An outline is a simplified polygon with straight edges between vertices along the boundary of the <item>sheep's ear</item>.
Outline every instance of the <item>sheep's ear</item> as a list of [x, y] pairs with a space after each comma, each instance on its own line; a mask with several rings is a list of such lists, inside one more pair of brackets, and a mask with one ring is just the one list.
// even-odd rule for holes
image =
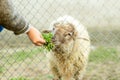
[[77, 37], [78, 32], [76, 31], [73, 32], [75, 37], [76, 35]]
[[51, 30], [43, 30], [42, 33], [51, 33], [53, 31]]
[[60, 25], [60, 23], [58, 22], [54, 24], [54, 27], [59, 27]]

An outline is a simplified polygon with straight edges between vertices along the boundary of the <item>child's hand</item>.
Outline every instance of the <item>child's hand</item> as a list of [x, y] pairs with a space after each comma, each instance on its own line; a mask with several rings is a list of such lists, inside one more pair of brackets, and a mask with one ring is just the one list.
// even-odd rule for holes
[[30, 29], [27, 33], [27, 34], [30, 39], [35, 45], [40, 46], [44, 44], [45, 42], [45, 41], [42, 36], [40, 32], [35, 28], [34, 27], [30, 27]]

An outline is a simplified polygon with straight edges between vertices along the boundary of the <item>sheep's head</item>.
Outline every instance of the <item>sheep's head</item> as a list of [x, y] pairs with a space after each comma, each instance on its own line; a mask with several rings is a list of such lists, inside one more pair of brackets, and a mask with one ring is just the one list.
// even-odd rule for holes
[[57, 47], [61, 47], [64, 48], [65, 47], [72, 46], [73, 43], [77, 35], [77, 33], [74, 27], [75, 26], [69, 23], [64, 24], [62, 23], [55, 23], [53, 27], [53, 32], [52, 30], [53, 36], [52, 40], [53, 44]]

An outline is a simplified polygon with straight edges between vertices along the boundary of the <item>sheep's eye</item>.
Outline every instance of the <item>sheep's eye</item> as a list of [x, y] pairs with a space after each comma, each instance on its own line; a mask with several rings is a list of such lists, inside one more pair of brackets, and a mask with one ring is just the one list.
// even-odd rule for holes
[[63, 35], [66, 37], [71, 37], [72, 35], [72, 33], [67, 33]]
[[67, 35], [72, 36], [72, 33], [68, 33]]

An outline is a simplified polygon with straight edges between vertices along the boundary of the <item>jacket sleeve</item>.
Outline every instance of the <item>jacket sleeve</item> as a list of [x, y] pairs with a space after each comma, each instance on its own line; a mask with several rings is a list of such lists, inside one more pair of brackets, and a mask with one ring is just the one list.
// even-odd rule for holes
[[22, 16], [21, 16], [15, 11], [14, 10], [10, 1], [12, 0], [0, 0], [0, 24], [4, 26], [4, 28], [5, 28], [14, 32], [14, 34], [18, 35], [19, 34], [23, 33], [27, 30], [28, 30], [29, 27], [28, 24]]

